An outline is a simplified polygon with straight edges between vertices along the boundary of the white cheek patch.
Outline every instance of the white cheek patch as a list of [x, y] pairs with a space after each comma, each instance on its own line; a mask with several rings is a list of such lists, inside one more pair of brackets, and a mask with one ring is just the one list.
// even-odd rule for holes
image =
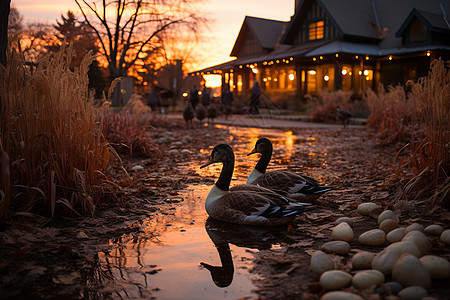
[[250, 173], [247, 179], [247, 184], [251, 184], [258, 178], [263, 175], [265, 175], [254, 168], [253, 169]]
[[303, 181], [305, 182], [295, 184], [294, 186], [289, 189], [289, 193], [292, 194], [294, 194], [302, 190], [306, 185], [306, 181]]

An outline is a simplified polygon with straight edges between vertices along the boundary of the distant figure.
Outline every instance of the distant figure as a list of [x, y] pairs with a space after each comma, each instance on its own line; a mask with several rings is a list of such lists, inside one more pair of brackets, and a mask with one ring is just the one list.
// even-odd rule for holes
[[206, 112], [206, 116], [208, 120], [208, 124], [211, 125], [215, 124], [214, 123], [214, 118], [216, 118], [218, 113], [217, 108], [215, 104], [212, 103], [207, 107]]
[[190, 102], [189, 102], [185, 108], [183, 113], [183, 117], [186, 121], [187, 125], [188, 128], [192, 128], [192, 121], [195, 116], [194, 114], [194, 110]]
[[153, 111], [158, 111], [161, 104], [161, 103], [159, 95], [154, 86], [153, 85], [148, 94], [147, 100], [147, 104], [151, 109]]
[[256, 81], [256, 78], [251, 89], [251, 96], [249, 109], [249, 113], [252, 114], [259, 114], [259, 110], [258, 106], [259, 106], [261, 92], [261, 88], [257, 79]]
[[337, 120], [342, 122], [345, 128], [349, 121], [349, 120], [352, 116], [352, 114], [345, 110], [341, 109], [341, 108], [339, 105], [335, 108], [337, 108]]
[[232, 112], [232, 103], [234, 99], [233, 96], [232, 92], [231, 92], [228, 84], [225, 84], [223, 89], [221, 97], [222, 99], [222, 104], [224, 108], [225, 120]]
[[190, 98], [190, 102], [194, 111], [195, 111], [197, 104], [198, 106], [199, 100], [199, 90], [198, 92], [197, 88], [195, 84], [191, 90], [190, 90], [189, 94]]
[[206, 111], [203, 105], [199, 104], [201, 105], [198, 105], [195, 111], [196, 118], [200, 121], [200, 125], [203, 126], [203, 119], [205, 119], [206, 115]]
[[204, 87], [202, 94], [202, 101], [201, 101], [203, 106], [206, 107], [211, 104], [211, 92], [209, 88], [205, 86]]

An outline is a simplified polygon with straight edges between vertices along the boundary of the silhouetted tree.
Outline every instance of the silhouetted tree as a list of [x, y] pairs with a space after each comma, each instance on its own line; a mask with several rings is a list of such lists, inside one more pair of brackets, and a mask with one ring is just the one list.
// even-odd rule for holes
[[10, 0], [3, 0], [1, 1], [0, 2], [0, 63], [5, 66], [6, 66], [7, 62], [6, 55], [8, 40], [7, 36], [8, 30], [8, 21], [10, 10]]

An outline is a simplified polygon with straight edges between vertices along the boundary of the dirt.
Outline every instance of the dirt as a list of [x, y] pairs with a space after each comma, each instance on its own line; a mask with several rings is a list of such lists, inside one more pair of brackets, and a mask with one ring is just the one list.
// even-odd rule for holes
[[[122, 235], [138, 233], [144, 219], [171, 213], [180, 203], [179, 191], [189, 185], [202, 184], [212, 185], [218, 174], [214, 172], [199, 174], [197, 166], [204, 162], [212, 147], [220, 143], [229, 143], [234, 149], [247, 149], [250, 137], [254, 140], [265, 131], [250, 132], [236, 129], [206, 127], [188, 130], [178, 123], [170, 127], [149, 129], [149, 134], [155, 142], [155, 150], [149, 157], [130, 157], [122, 154], [123, 166], [128, 175], [120, 167], [111, 168], [110, 175], [120, 185], [119, 201], [112, 201], [104, 206], [99, 206], [94, 216], [70, 217], [51, 220], [34, 216], [25, 215], [1, 226], [0, 235], [0, 294], [2, 299], [55, 298], [110, 298], [113, 294], [105, 290], [99, 291], [95, 285], [103, 280], [98, 267], [98, 253], [107, 253], [112, 247], [111, 240], [120, 240]], [[255, 293], [262, 299], [318, 299], [325, 293], [318, 283], [318, 277], [309, 270], [310, 255], [324, 243], [330, 240], [330, 233], [336, 219], [342, 216], [352, 217], [355, 222], [355, 237], [369, 229], [378, 228], [374, 216], [363, 217], [356, 213], [357, 204], [369, 201], [377, 203], [384, 209], [394, 209], [399, 216], [402, 226], [416, 221], [426, 225], [434, 223], [445, 225], [450, 218], [448, 211], [431, 208], [427, 202], [393, 202], [398, 187], [392, 184], [393, 163], [396, 152], [394, 147], [378, 148], [367, 129], [346, 129], [305, 129], [270, 133], [278, 141], [291, 140], [287, 142], [274, 143], [274, 153], [270, 167], [274, 169], [283, 168], [308, 175], [336, 189], [325, 194], [315, 204], [317, 209], [298, 217], [293, 224], [276, 234], [280, 247], [264, 249], [254, 253], [255, 258], [250, 272], [257, 275]], [[350, 256], [332, 256], [338, 268], [351, 272], [351, 255], [360, 250], [378, 252], [383, 248], [362, 246], [354, 239]], [[438, 299], [446, 297], [448, 291], [445, 282], [436, 282], [428, 293]], [[238, 164], [237, 181], [243, 180], [253, 166], [241, 157]], [[351, 288], [346, 288], [368, 299], [384, 299], [374, 293], [374, 288], [358, 291]], [[450, 250], [433, 240], [433, 252], [450, 259]], [[299, 144], [293, 152], [289, 143]], [[142, 170], [132, 171], [135, 166], [143, 166]], [[159, 297], [156, 290], [153, 297]]]

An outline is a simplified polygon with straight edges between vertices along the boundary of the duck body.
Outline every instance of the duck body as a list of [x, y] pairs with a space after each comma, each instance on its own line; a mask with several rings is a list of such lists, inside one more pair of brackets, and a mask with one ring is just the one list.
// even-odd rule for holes
[[343, 123], [345, 129], [346, 126], [349, 122], [350, 118], [352, 118], [352, 114], [349, 112], [345, 110], [343, 110], [339, 105], [335, 108], [337, 108], [337, 119]]
[[191, 104], [192, 103], [188, 103], [183, 112], [183, 117], [185, 120], [187, 124], [187, 128], [192, 127], [192, 120], [194, 119], [195, 115], [194, 109], [193, 108]]
[[264, 190], [253, 187], [236, 189], [229, 189], [229, 187], [234, 167], [234, 155], [231, 148], [228, 145], [222, 144], [214, 148], [209, 160], [203, 167], [216, 162], [223, 162], [223, 167], [219, 178], [210, 191], [205, 201], [205, 209], [210, 217], [218, 220], [240, 224], [253, 225], [281, 225], [289, 223], [294, 219], [296, 215], [308, 209], [310, 204], [299, 204], [289, 202], [286, 198], [271, 192], [265, 193]]
[[261, 156], [257, 164], [247, 178], [247, 184], [257, 185], [271, 190], [276, 193], [294, 200], [310, 202], [317, 200], [322, 194], [332, 189], [332, 187], [324, 186], [320, 185], [316, 180], [310, 177], [283, 170], [278, 170], [266, 172], [266, 170], [271, 158], [273, 149], [272, 143], [267, 138], [262, 138], [257, 141], [254, 149], [248, 154], [261, 153]]
[[218, 112], [217, 108], [215, 104], [211, 103], [206, 109], [206, 115], [209, 124], [214, 124], [214, 120], [217, 116]]
[[203, 105], [199, 105], [196, 107], [195, 114], [196, 118], [200, 121], [200, 124], [203, 124], [203, 120], [205, 119], [206, 115], [206, 111]]

